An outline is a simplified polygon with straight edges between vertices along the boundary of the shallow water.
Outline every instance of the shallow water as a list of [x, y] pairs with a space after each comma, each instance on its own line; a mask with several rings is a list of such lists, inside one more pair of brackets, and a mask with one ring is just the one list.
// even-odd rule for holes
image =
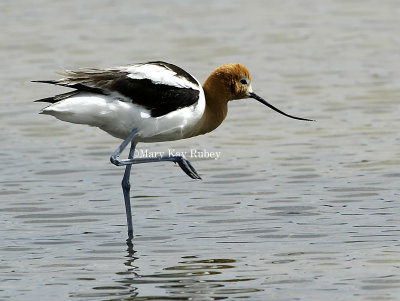
[[[0, 300], [390, 300], [398, 300], [400, 291], [400, 216], [399, 193], [400, 139], [398, 125], [400, 109], [400, 9], [396, 1], [252, 1], [245, 5], [242, 1], [155, 1], [150, 6], [148, 1], [7, 1], [0, 2], [1, 71], [0, 184]], [[30, 83], [34, 79], [54, 79], [54, 71], [87, 66], [102, 67], [162, 59], [181, 66], [203, 81], [214, 67], [227, 62], [241, 62], [248, 66], [252, 74], [254, 91], [288, 113], [318, 120], [311, 123], [288, 119], [251, 100], [236, 101], [230, 104], [229, 116], [222, 126], [211, 134], [182, 141], [140, 145], [143, 150], [160, 151], [171, 149], [178, 151], [203, 150], [222, 153], [218, 160], [189, 158], [204, 180], [194, 181], [185, 176], [178, 167], [165, 164], [150, 164], [133, 168], [133, 212], [135, 237], [132, 246], [127, 246], [124, 205], [120, 186], [123, 170], [109, 164], [109, 157], [120, 142], [97, 129], [64, 123], [37, 113], [43, 105], [31, 101], [64, 90], [54, 87]]]

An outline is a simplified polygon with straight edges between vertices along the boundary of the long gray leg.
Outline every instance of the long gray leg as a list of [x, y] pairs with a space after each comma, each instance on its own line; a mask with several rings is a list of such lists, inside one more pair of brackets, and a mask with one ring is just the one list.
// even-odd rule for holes
[[[130, 241], [133, 237], [133, 232], [132, 215], [131, 211], [130, 194], [130, 178], [131, 166], [130, 164], [126, 166], [124, 174], [122, 181], [122, 188], [124, 197], [126, 212], [127, 221], [128, 229], [128, 238]], [[133, 159], [134, 151], [135, 151], [136, 143], [132, 140], [131, 145], [131, 146], [128, 157], [129, 159]]]
[[[128, 228], [128, 235], [129, 239], [133, 239], [133, 232], [132, 219], [130, 199], [130, 180], [131, 164], [137, 164], [155, 162], [170, 161], [176, 163], [178, 163], [182, 170], [190, 177], [194, 179], [201, 179], [201, 178], [196, 171], [189, 161], [181, 156], [164, 156], [156, 158], [133, 158], [136, 145], [137, 144], [134, 140], [134, 138], [138, 132], [135, 128], [110, 157], [110, 162], [117, 166], [126, 166], [123, 179], [122, 180], [122, 187], [124, 196]], [[120, 155], [130, 142], [131, 143], [131, 147], [129, 152], [128, 159], [122, 160], [118, 159]]]
[[133, 139], [137, 133], [137, 129], [134, 129], [126, 139], [122, 143], [112, 155], [110, 158], [111, 163], [117, 166], [121, 166], [135, 164], [148, 163], [155, 162], [170, 161], [176, 163], [178, 163], [182, 170], [190, 177], [194, 179], [201, 179], [201, 178], [196, 171], [189, 161], [181, 156], [162, 156], [155, 158], [132, 158], [121, 160], [119, 160], [119, 156], [130, 142], [135, 140]]
[[118, 159], [119, 155], [121, 154], [128, 144], [132, 142], [134, 138], [138, 131], [135, 127], [129, 135], [121, 144], [112, 155], [110, 158], [111, 163], [115, 164], [114, 165], [120, 166], [122, 165], [117, 163], [119, 162]]

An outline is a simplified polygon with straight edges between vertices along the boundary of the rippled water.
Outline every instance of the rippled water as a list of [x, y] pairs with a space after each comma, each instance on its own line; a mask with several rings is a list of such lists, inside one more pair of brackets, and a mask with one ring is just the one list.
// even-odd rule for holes
[[[0, 300], [386, 300], [400, 300], [400, 216], [399, 193], [400, 139], [398, 126], [400, 109], [400, 8], [396, 1], [231, 1], [125, 1], [4, 1], [0, 2], [1, 71], [0, 152]], [[212, 134], [182, 141], [140, 145], [143, 150], [162, 151], [173, 149], [178, 151], [201, 150], [221, 152], [220, 159], [190, 159], [204, 180], [194, 181], [185, 176], [178, 167], [167, 164], [149, 164], [133, 168], [133, 212], [135, 237], [131, 246], [126, 245], [125, 213], [120, 183], [123, 171], [109, 163], [109, 156], [121, 142], [96, 129], [64, 123], [37, 113], [43, 105], [31, 101], [64, 90], [54, 87], [30, 83], [34, 79], [52, 79], [61, 68], [102, 67], [159, 59], [180, 65], [203, 81], [214, 68], [225, 62], [241, 62], [248, 66], [252, 74], [254, 91], [288, 113], [318, 120], [310, 123], [287, 119], [251, 100], [231, 102], [228, 119]]]

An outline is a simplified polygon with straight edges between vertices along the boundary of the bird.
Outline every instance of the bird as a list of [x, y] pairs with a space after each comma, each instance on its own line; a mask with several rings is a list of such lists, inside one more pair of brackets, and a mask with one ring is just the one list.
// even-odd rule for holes
[[[203, 85], [193, 76], [178, 66], [162, 61], [152, 61], [148, 62], [132, 64], [103, 69], [93, 68], [84, 68], [76, 70], [67, 70], [60, 74], [62, 78], [55, 80], [34, 80], [33, 82], [43, 83], [66, 87], [74, 90], [35, 101], [51, 103], [40, 111], [40, 114], [50, 115], [62, 121], [96, 127], [123, 141], [110, 157], [111, 163], [117, 166], [126, 166], [121, 184], [124, 197], [128, 230], [128, 240], [133, 239], [133, 230], [130, 197], [130, 181], [131, 165], [136, 164], [167, 161], [177, 163], [191, 179], [202, 179], [192, 165], [185, 157], [172, 155], [147, 158], [135, 158], [134, 154], [137, 143], [146, 143], [179, 140], [205, 134], [215, 130], [227, 116], [229, 101], [240, 99], [251, 98], [287, 117], [299, 120], [312, 121], [311, 119], [296, 117], [283, 112], [253, 92], [250, 72], [244, 65], [237, 63], [224, 64], [215, 69], [205, 81]], [[130, 143], [130, 147], [127, 159], [120, 159], [121, 154]]]

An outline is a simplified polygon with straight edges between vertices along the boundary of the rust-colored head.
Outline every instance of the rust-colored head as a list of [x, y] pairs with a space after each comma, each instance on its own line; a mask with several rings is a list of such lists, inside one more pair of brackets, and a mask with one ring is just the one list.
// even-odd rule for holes
[[296, 117], [288, 114], [278, 109], [256, 94], [252, 91], [250, 74], [247, 68], [241, 64], [224, 64], [213, 71], [206, 81], [203, 86], [206, 96], [207, 105], [223, 112], [221, 122], [225, 117], [227, 113], [227, 102], [231, 100], [246, 98], [253, 98], [272, 109], [287, 117], [300, 120], [311, 121], [310, 119]]
[[272, 109], [288, 117], [296, 119], [310, 121], [310, 119], [300, 118], [287, 114], [273, 106], [252, 91], [250, 74], [247, 68], [241, 64], [224, 64], [213, 71], [209, 77], [206, 80], [203, 86], [206, 100], [206, 107], [203, 115], [194, 129], [190, 131], [186, 134], [186, 137], [190, 137], [210, 132], [220, 125], [227, 115], [228, 110], [227, 105], [228, 101], [238, 99], [249, 98], [253, 98]]
[[218, 97], [220, 101], [224, 101], [226, 102], [230, 100], [246, 98], [250, 97], [250, 93], [252, 92], [251, 85], [251, 76], [249, 71], [244, 65], [235, 63], [237, 64], [225, 64], [219, 67], [213, 71], [204, 84], [204, 88], [207, 94], [219, 94]]

